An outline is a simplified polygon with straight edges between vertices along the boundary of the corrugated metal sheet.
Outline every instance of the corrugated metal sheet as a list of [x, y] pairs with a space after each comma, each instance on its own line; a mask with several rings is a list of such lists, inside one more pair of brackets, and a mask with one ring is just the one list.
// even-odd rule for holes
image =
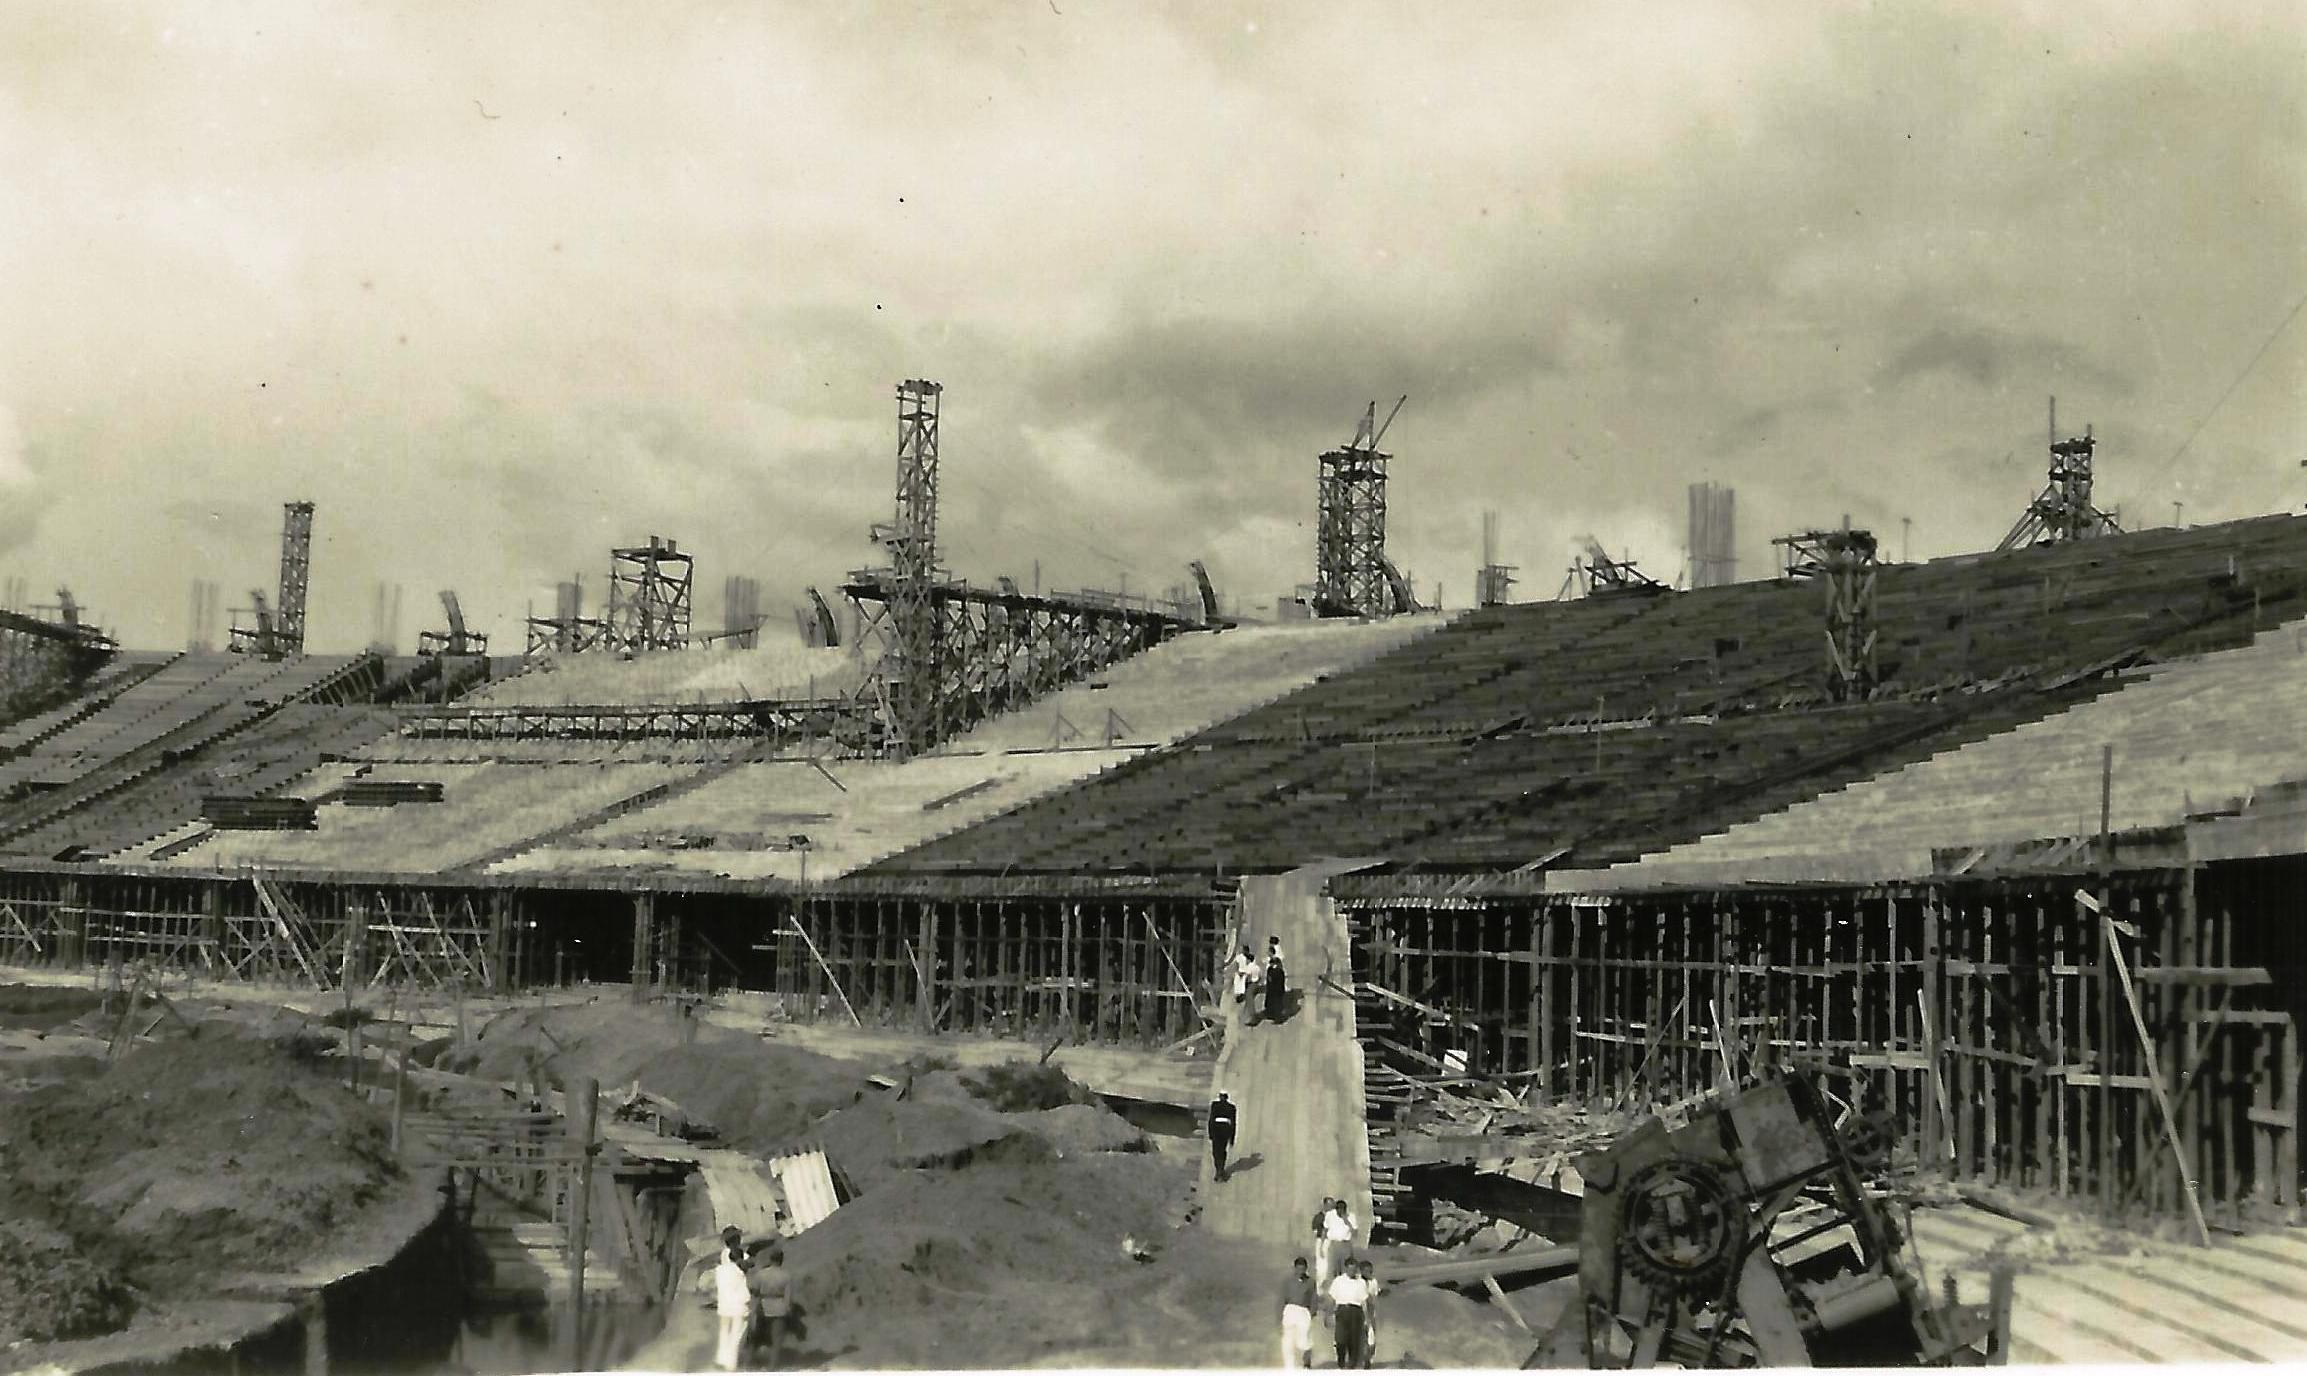
[[831, 1214], [838, 1206], [827, 1160], [822, 1150], [775, 1157], [769, 1164], [785, 1194], [793, 1232], [805, 1231]]

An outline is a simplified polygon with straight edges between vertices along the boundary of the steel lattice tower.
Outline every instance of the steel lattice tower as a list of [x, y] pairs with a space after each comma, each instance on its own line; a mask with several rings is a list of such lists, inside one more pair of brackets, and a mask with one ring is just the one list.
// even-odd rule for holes
[[938, 608], [931, 595], [938, 580], [936, 538], [940, 427], [941, 384], [924, 380], [906, 380], [897, 386], [898, 428], [895, 523], [879, 533], [891, 560], [883, 677], [891, 698], [889, 708], [909, 754], [941, 740], [944, 672]]
[[2083, 435], [2062, 440], [2057, 433], [2055, 398], [2051, 400], [2048, 433], [2048, 483], [1998, 545], [1998, 553], [2042, 541], [2063, 542], [2122, 533], [2115, 516], [2096, 507], [2093, 495], [2095, 440], [2088, 425]]
[[311, 500], [285, 503], [281, 556], [272, 636], [265, 652], [272, 657], [300, 654], [304, 651], [312, 521], [315, 507]]
[[671, 540], [651, 535], [647, 546], [613, 549], [606, 639], [612, 648], [635, 651], [680, 650], [690, 641], [693, 561]]
[[1392, 607], [1385, 555], [1388, 455], [1375, 447], [1385, 427], [1376, 426], [1374, 402], [1348, 446], [1320, 455], [1314, 608], [1317, 615], [1381, 616]]
[[1868, 530], [1849, 528], [1847, 519], [1843, 528], [1833, 531], [1813, 531], [1772, 541], [1783, 548], [1785, 577], [1817, 579], [1824, 585], [1826, 598], [1825, 636], [1827, 690], [1836, 701], [1865, 700], [1877, 684], [1875, 598], [1878, 553], [1876, 537]]

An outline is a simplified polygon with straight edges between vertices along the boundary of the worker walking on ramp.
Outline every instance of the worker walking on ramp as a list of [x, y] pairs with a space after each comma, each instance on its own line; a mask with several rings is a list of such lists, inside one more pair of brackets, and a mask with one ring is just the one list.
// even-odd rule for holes
[[1317, 1287], [1304, 1256], [1295, 1258], [1293, 1272], [1283, 1283], [1281, 1316], [1282, 1364], [1285, 1369], [1312, 1369], [1313, 1322], [1317, 1304]]
[[1367, 1306], [1371, 1291], [1370, 1283], [1364, 1279], [1359, 1266], [1353, 1258], [1347, 1256], [1339, 1267], [1339, 1274], [1328, 1284], [1327, 1293], [1334, 1306], [1334, 1340], [1338, 1366], [1342, 1369], [1363, 1369], [1369, 1365], [1370, 1349]]
[[1343, 1200], [1336, 1198], [1327, 1198], [1323, 1212], [1316, 1217], [1316, 1276], [1319, 1284], [1326, 1287], [1337, 1272], [1337, 1263], [1352, 1246], [1356, 1235], [1355, 1223]]
[[1223, 1183], [1229, 1179], [1228, 1159], [1237, 1130], [1236, 1109], [1226, 1092], [1220, 1091], [1208, 1109], [1208, 1132], [1216, 1181]]

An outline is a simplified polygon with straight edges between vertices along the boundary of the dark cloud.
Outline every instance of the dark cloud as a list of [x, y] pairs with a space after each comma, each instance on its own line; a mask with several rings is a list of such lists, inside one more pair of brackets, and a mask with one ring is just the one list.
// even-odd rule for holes
[[2014, 380], [2053, 385], [2065, 379], [2083, 382], [2104, 394], [2125, 395], [2132, 389], [2131, 379], [2121, 370], [2097, 364], [2072, 343], [2039, 335], [1978, 327], [1939, 327], [1920, 334], [1883, 365], [1876, 375], [1876, 385], [1889, 389], [1932, 373], [1946, 373], [1985, 388], [1999, 388]]
[[2237, 375], [2304, 290], [2307, 25], [2293, 6], [2142, 4], [2113, 15], [1962, 3], [1824, 11], [1695, 5], [1660, 14], [1500, 5], [1155, 7], [657, 6], [646, 17], [522, 0], [475, 10], [411, 7], [359, 26], [301, 7], [132, 0], [113, 11], [31, 0], [0, 42], [0, 150], [18, 194], [0, 203], [0, 385], [25, 439], [14, 471], [0, 452], [0, 531], [16, 569], [90, 590], [134, 639], [174, 640], [187, 577], [244, 587], [270, 577], [280, 500], [318, 500], [314, 643], [358, 644], [376, 579], [457, 587], [479, 622], [511, 635], [528, 597], [651, 532], [698, 551], [701, 587], [746, 572], [773, 606], [871, 559], [865, 528], [888, 513], [895, 381], [921, 375], [947, 383], [945, 546], [963, 573], [1159, 587], [1196, 556], [1253, 601], [1309, 576], [1315, 454], [1346, 439], [1366, 401], [1411, 395], [1392, 435], [1397, 562], [1465, 590], [1482, 509], [1503, 514], [1508, 558], [1548, 585], [1580, 533], [1674, 568], [1687, 481], [1736, 484], [1745, 565], [1767, 566], [1770, 534], [1839, 518], [1913, 527], [1917, 556], [1991, 544], [2039, 484], [2042, 395], [2100, 427], [2109, 500], [2211, 520], [2285, 500], [2283, 456], [2307, 450], [2307, 327]]

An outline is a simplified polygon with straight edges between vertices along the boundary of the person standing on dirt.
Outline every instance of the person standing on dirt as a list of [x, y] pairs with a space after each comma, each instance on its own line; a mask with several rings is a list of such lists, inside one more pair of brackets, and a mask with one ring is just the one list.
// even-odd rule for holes
[[741, 1246], [732, 1245], [723, 1248], [713, 1276], [718, 1322], [716, 1365], [725, 1372], [738, 1370], [742, 1347], [751, 1317], [752, 1292]]
[[1339, 1275], [1328, 1285], [1328, 1296], [1334, 1307], [1334, 1341], [1338, 1366], [1342, 1369], [1363, 1369], [1369, 1364], [1369, 1340], [1367, 1318], [1368, 1285], [1360, 1275], [1357, 1263], [1350, 1256], [1339, 1266]]
[[1286, 1016], [1286, 973], [1282, 949], [1277, 935], [1269, 938], [1269, 947], [1264, 970], [1264, 1002], [1263, 1019], [1267, 1022], [1279, 1022]]
[[777, 1370], [791, 1310], [790, 1277], [784, 1266], [782, 1248], [769, 1243], [758, 1243], [751, 1250], [752, 1267], [749, 1285], [753, 1298], [753, 1342], [766, 1351], [766, 1366]]
[[1208, 1130], [1216, 1181], [1223, 1183], [1229, 1179], [1228, 1159], [1237, 1131], [1236, 1108], [1225, 1091], [1220, 1091], [1208, 1109]]
[[1312, 1344], [1313, 1323], [1317, 1302], [1317, 1286], [1305, 1256], [1295, 1258], [1293, 1272], [1285, 1281], [1282, 1288], [1281, 1328], [1283, 1367], [1287, 1369], [1311, 1369], [1313, 1365]]

